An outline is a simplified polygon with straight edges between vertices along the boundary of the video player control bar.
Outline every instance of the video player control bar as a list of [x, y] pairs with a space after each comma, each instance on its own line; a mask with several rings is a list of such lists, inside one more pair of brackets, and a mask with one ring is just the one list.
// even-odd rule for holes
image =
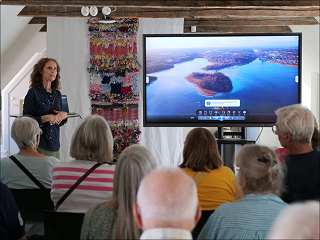
[[198, 116], [198, 120], [218, 120], [222, 121], [227, 120], [245, 120], [245, 116]]

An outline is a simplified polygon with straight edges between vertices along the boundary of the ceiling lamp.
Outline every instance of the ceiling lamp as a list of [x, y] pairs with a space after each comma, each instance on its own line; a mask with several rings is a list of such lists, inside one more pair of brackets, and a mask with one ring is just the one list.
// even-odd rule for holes
[[117, 22], [116, 21], [116, 20], [108, 18], [110, 17], [105, 17], [111, 14], [111, 12], [115, 12], [116, 10], [116, 6], [114, 11], [112, 11], [110, 7], [103, 7], [102, 10], [103, 16], [104, 14], [104, 19], [100, 19], [99, 22], [100, 23], [108, 24], [113, 23]]
[[95, 6], [91, 6], [90, 8], [90, 12], [91, 16], [96, 16], [98, 13], [98, 8]]
[[81, 14], [84, 16], [88, 16], [90, 12], [90, 11], [89, 7], [85, 6], [84, 5], [81, 9]]
[[112, 12], [110, 7], [103, 7], [102, 9], [102, 13], [105, 15], [110, 15], [111, 11]]

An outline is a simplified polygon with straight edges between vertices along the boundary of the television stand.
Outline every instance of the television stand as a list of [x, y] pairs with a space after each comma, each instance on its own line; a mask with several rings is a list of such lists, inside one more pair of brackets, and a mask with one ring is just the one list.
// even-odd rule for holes
[[[235, 132], [225, 132], [223, 131], [223, 127], [218, 127], [217, 134], [217, 139], [218, 147], [223, 163], [223, 165], [229, 167], [234, 172], [233, 163], [236, 152], [236, 147], [240, 145], [242, 145], [240, 147], [247, 144], [255, 144], [255, 139], [247, 139], [246, 136], [246, 129], [245, 127], [241, 127], [241, 131]], [[227, 136], [232, 136], [230, 137], [225, 137]], [[239, 137], [234, 137], [236, 136], [241, 136]]]

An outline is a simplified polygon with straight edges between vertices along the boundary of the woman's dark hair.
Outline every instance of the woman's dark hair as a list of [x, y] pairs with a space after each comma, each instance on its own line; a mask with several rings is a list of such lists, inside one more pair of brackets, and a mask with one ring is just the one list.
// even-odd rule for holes
[[220, 168], [222, 165], [222, 161], [219, 152], [216, 139], [212, 133], [208, 130], [204, 128], [195, 128], [190, 131], [187, 135], [184, 145], [183, 154], [183, 163], [178, 167], [183, 168], [189, 168], [195, 171], [210, 171], [214, 169]]
[[49, 58], [42, 58], [34, 65], [33, 70], [30, 76], [30, 88], [33, 87], [39, 87], [43, 85], [42, 77], [42, 73], [41, 73], [46, 63], [50, 61], [54, 61], [56, 63], [57, 67], [57, 73], [56, 78], [51, 84], [51, 88], [58, 90], [60, 89], [60, 67], [58, 63], [55, 59]]

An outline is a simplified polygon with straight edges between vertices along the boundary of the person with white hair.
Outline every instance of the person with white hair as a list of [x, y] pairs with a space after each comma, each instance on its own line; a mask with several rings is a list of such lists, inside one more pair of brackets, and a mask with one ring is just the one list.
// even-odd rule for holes
[[243, 198], [232, 203], [224, 203], [217, 208], [204, 226], [197, 239], [266, 239], [273, 223], [281, 211], [288, 205], [279, 197], [283, 190], [284, 166], [279, 161], [275, 153], [269, 148], [265, 146], [255, 145], [246, 145], [239, 150], [234, 162], [235, 166], [236, 176], [242, 188], [245, 195]]
[[270, 234], [268, 239], [320, 239], [319, 225], [320, 227], [320, 216], [319, 201], [307, 201], [305, 202], [294, 203], [283, 210], [279, 215], [271, 230]]
[[320, 155], [318, 147], [312, 148], [311, 141], [314, 131], [314, 117], [312, 113], [308, 108], [304, 107], [299, 104], [295, 104], [281, 108], [276, 111], [277, 119], [275, 126], [273, 128], [274, 133], [277, 134], [281, 145], [289, 150], [289, 154], [285, 156], [285, 164], [287, 168], [287, 174], [285, 182], [287, 190], [282, 197], [285, 202], [290, 203], [294, 202], [294, 201], [319, 199], [320, 179], [319, 169]]
[[[54, 164], [60, 160], [52, 156], [47, 156], [37, 152], [37, 148], [39, 145], [41, 130], [37, 121], [30, 117], [23, 116], [15, 119], [11, 128], [11, 137], [16, 143], [19, 149], [19, 153], [12, 155], [46, 188], [51, 188], [52, 180], [52, 169]], [[5, 184], [10, 188], [17, 189], [35, 189], [39, 188], [16, 164], [13, 160], [8, 157], [6, 157], [1, 160], [1, 182]]]
[[153, 171], [144, 178], [141, 183], [137, 195], [137, 202], [134, 206], [133, 212], [138, 227], [144, 231], [139, 239], [192, 239], [191, 231], [195, 227], [201, 216], [201, 210], [198, 204], [197, 189], [193, 179], [191, 178], [178, 168], [172, 167], [160, 167]]
[[[102, 202], [111, 197], [113, 186], [113, 179], [115, 167], [112, 163], [113, 159], [113, 138], [111, 130], [107, 122], [102, 116], [96, 115], [89, 115], [80, 124], [72, 137], [70, 149], [70, 156], [75, 159], [68, 161], [60, 162], [54, 165], [53, 170], [53, 178], [51, 190], [51, 197], [57, 211], [66, 212], [74, 212], [85, 213], [96, 204]], [[101, 164], [82, 181], [60, 205], [59, 202], [67, 191], [89, 170], [98, 165], [97, 163]]]

